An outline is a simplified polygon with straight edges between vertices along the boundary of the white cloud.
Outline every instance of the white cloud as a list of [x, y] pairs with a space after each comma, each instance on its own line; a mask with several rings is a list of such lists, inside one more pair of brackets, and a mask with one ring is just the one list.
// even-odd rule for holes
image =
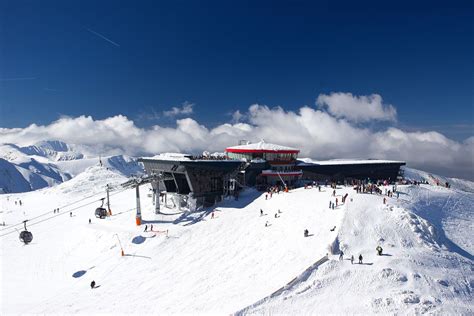
[[353, 122], [367, 122], [372, 120], [391, 121], [396, 121], [396, 117], [397, 113], [395, 108], [391, 105], [384, 105], [382, 102], [382, 97], [376, 93], [369, 96], [355, 96], [350, 93], [332, 93], [328, 95], [322, 94], [317, 98], [316, 104], [323, 108], [327, 108], [328, 112], [338, 118], [345, 118]]
[[171, 110], [165, 111], [163, 112], [164, 116], [170, 117], [174, 117], [180, 115], [185, 115], [192, 114], [193, 112], [193, 108], [195, 104], [185, 101], [182, 105], [181, 107], [172, 107]]
[[232, 113], [232, 122], [235, 123], [241, 122], [241, 121], [245, 119], [245, 115], [240, 112], [240, 110], [238, 110]]
[[243, 114], [247, 119], [247, 123], [225, 123], [213, 128], [207, 127], [190, 118], [178, 119], [174, 127], [164, 127], [157, 125], [150, 128], [139, 128], [127, 117], [119, 115], [102, 120], [94, 120], [91, 116], [63, 117], [48, 125], [40, 126], [33, 124], [25, 128], [0, 128], [0, 143], [12, 142], [21, 145], [29, 145], [41, 140], [56, 139], [86, 147], [91, 154], [116, 154], [123, 153], [134, 156], [141, 155], [152, 155], [162, 152], [179, 152], [200, 153], [205, 150], [210, 151], [223, 151], [226, 147], [235, 145], [242, 139], [257, 141], [264, 140], [301, 149], [300, 157], [309, 157], [317, 159], [344, 158], [373, 158], [405, 160], [409, 166], [445, 175], [474, 179], [474, 135], [463, 142], [454, 141], [437, 132], [409, 132], [392, 127], [382, 130], [374, 130], [362, 127], [343, 118], [334, 117], [331, 112], [305, 106], [296, 111], [287, 111], [280, 107], [271, 108], [267, 106], [254, 104]]

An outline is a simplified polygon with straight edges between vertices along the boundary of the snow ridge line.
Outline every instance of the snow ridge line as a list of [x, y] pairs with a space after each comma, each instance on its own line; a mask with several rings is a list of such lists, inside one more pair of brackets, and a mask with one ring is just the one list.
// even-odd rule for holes
[[235, 316], [241, 316], [245, 314], [249, 309], [254, 308], [268, 300], [282, 294], [285, 291], [289, 290], [299, 283], [306, 281], [312, 273], [314, 271], [319, 268], [322, 264], [330, 260], [327, 253], [326, 255], [318, 260], [309, 267], [303, 271], [300, 275], [297, 276], [285, 285], [271, 294], [248, 306], [232, 314]]

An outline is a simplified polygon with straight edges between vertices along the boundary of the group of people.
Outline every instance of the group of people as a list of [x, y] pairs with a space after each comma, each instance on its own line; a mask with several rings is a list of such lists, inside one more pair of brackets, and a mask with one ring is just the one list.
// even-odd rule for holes
[[55, 208], [53, 211], [53, 213], [59, 213], [59, 208]]
[[[344, 259], [344, 253], [345, 252], [341, 251], [340, 250], [339, 261], [343, 261]], [[358, 260], [359, 258], [359, 264], [363, 264], [363, 258], [362, 254], [359, 254]], [[352, 265], [354, 262], [354, 257], [352, 254], [350, 260]]]
[[[148, 230], [148, 225], [145, 225], [144, 233], [145, 232], [147, 232]], [[150, 230], [149, 231], [152, 232], [153, 230], [153, 224], [150, 225]]]
[[313, 181], [310, 183], [305, 183], [304, 188], [305, 189], [311, 189], [315, 187], [318, 188], [318, 191], [321, 192], [321, 186], [317, 183], [315, 182], [317, 181]]
[[[274, 218], [279, 218], [281, 213], [283, 212], [279, 209], [278, 210], [274, 215]], [[260, 209], [260, 216], [264, 216], [265, 215], [262, 209]], [[266, 227], [270, 226], [270, 225], [269, 221], [266, 221], [265, 226]]]
[[268, 188], [265, 194], [265, 199], [267, 200], [271, 198], [274, 193], [278, 194], [282, 191], [288, 192], [288, 191], [287, 187], [283, 187], [278, 185], [276, 185]]

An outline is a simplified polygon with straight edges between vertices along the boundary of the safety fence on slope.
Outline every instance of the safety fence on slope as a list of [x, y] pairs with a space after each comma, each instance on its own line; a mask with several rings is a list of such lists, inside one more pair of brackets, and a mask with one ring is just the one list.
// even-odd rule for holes
[[281, 295], [282, 293], [291, 289], [297, 285], [307, 280], [312, 273], [314, 271], [320, 267], [323, 264], [329, 260], [328, 254], [324, 256], [315, 262], [309, 267], [285, 285], [277, 290], [271, 294], [248, 306], [234, 313], [235, 316], [244, 315], [247, 311], [260, 305], [272, 298]]

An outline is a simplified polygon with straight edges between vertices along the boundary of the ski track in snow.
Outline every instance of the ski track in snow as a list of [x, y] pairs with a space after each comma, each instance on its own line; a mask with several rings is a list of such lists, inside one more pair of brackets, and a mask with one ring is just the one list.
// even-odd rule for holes
[[[158, 231], [168, 230], [169, 234], [143, 232], [144, 226], [135, 227], [135, 190], [112, 193], [111, 202], [113, 216], [102, 220], [96, 219], [93, 214], [106, 183], [118, 184], [126, 181], [125, 177], [95, 165], [74, 178], [55, 187], [27, 193], [0, 195], [0, 222], [16, 223], [54, 209], [93, 194], [98, 194], [73, 206], [60, 208], [61, 215], [30, 228], [34, 235], [33, 243], [25, 246], [20, 243], [16, 232], [0, 239], [1, 291], [0, 314], [36, 313], [41, 314], [213, 314], [280, 314], [284, 315], [402, 313], [473, 314], [472, 293], [474, 289], [472, 236], [474, 194], [435, 186], [400, 186], [400, 199], [388, 198], [388, 205], [382, 205], [382, 196], [356, 193], [350, 186], [337, 189], [339, 197], [348, 192], [347, 203], [334, 210], [327, 209], [333, 190], [323, 187], [323, 192], [302, 188], [275, 195], [269, 200], [254, 190], [246, 190], [238, 200], [224, 200], [215, 211], [215, 218], [211, 219], [212, 208], [192, 214], [163, 207], [163, 211], [175, 215], [154, 215], [148, 185], [140, 187], [144, 221]], [[356, 263], [359, 253], [364, 254], [364, 265], [338, 260], [337, 249], [342, 249], [347, 260], [353, 253]], [[336, 249], [335, 254], [329, 254], [328, 261], [310, 267], [328, 253], [330, 248]], [[385, 256], [375, 256], [375, 248], [379, 243], [384, 248]], [[122, 242], [126, 256], [122, 257], [117, 237]], [[89, 284], [93, 280], [101, 287], [91, 290]], [[69, 217], [69, 209], [86, 205], [73, 211], [73, 217]], [[13, 204], [18, 198], [24, 202], [22, 206]], [[312, 236], [302, 237], [306, 227]], [[273, 217], [279, 208], [282, 212], [279, 218]], [[260, 217], [260, 208], [266, 215]], [[272, 226], [264, 227], [267, 220]]]

